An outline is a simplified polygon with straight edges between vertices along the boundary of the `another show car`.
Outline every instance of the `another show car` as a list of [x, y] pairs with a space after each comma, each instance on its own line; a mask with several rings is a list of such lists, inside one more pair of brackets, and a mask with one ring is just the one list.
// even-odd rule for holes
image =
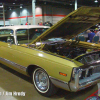
[[74, 40], [69, 40], [72, 38], [76, 36], [89, 28], [99, 22], [100, 22], [100, 7], [82, 7], [74, 11], [61, 20], [56, 24], [50, 28], [46, 26], [39, 26], [27, 25], [15, 26], [1, 27], [0, 30], [0, 61], [1, 63], [6, 65], [13, 69], [31, 77], [34, 85], [37, 91], [41, 94], [45, 96], [50, 96], [56, 93], [59, 87], [60, 88], [74, 92], [84, 89], [93, 85], [99, 82], [100, 80], [100, 44], [91, 43], [79, 41], [78, 39]]

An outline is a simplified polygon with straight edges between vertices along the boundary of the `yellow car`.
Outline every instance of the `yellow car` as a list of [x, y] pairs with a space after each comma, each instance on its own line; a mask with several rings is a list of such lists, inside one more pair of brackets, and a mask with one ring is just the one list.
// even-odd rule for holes
[[50, 96], [56, 93], [58, 89], [59, 88], [66, 89], [64, 90], [75, 92], [84, 89], [97, 83], [100, 81], [100, 44], [91, 43], [79, 41], [78, 39], [74, 40], [69, 40], [72, 38], [86, 30], [97, 23], [100, 22], [100, 7], [82, 7], [74, 11], [61, 20], [56, 24], [50, 28], [47, 26], [42, 26], [24, 25], [16, 26], [0, 27], [0, 61], [1, 63], [6, 65], [13, 69], [31, 77], [34, 85], [37, 91], [41, 94], [45, 96]]

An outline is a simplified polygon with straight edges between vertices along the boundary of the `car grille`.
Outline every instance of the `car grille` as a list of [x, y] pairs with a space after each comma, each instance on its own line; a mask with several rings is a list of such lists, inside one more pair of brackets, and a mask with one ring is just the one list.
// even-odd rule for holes
[[100, 79], [100, 65], [96, 66], [90, 66], [90, 68], [85, 69], [81, 70], [81, 72], [82, 70], [81, 75], [78, 75], [82, 77], [79, 77], [79, 85], [83, 85], [87, 84], [88, 81], [89, 83], [98, 79]]
[[100, 66], [96, 66], [93, 70], [93, 73], [99, 73], [100, 71]]
[[89, 77], [94, 74], [96, 73], [100, 73], [100, 65], [98, 66], [91, 66], [89, 69], [83, 70], [81, 75], [80, 79], [84, 79], [85, 77]]

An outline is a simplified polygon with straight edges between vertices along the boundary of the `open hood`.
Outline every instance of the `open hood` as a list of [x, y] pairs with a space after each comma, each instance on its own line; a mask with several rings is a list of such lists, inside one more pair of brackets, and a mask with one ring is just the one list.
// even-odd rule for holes
[[57, 23], [50, 28], [37, 38], [31, 43], [34, 43], [41, 40], [42, 41], [44, 41], [51, 38], [59, 38], [70, 39], [81, 33], [87, 29], [88, 29], [92, 26], [100, 22], [100, 7], [81, 7], [76, 10], [72, 12], [62, 19]]

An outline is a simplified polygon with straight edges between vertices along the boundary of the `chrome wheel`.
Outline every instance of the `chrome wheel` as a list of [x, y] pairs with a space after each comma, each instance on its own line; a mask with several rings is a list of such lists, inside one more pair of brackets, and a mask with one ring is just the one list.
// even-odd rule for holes
[[48, 91], [49, 87], [49, 78], [46, 72], [43, 70], [39, 68], [38, 68], [34, 71], [33, 76], [33, 78], [34, 84], [37, 90], [42, 93], [46, 93]]

